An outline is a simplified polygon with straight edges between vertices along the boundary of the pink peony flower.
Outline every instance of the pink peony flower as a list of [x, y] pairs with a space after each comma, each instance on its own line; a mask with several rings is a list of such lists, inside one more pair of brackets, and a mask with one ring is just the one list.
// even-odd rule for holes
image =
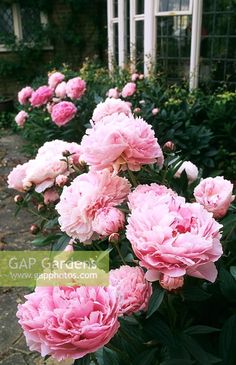
[[15, 119], [15, 121], [19, 127], [23, 127], [26, 121], [29, 116], [28, 113], [24, 112], [26, 111], [21, 110], [16, 116]]
[[139, 267], [132, 267], [125, 265], [117, 269], [110, 271], [110, 286], [114, 287], [116, 288], [119, 300], [119, 314], [124, 315], [130, 315], [137, 312], [142, 310], [146, 311], [148, 306], [149, 300], [151, 296], [152, 292], [152, 287], [150, 283], [145, 279], [144, 275], [144, 271]]
[[23, 329], [27, 344], [31, 351], [36, 351], [40, 353], [42, 357], [50, 355], [59, 361], [69, 358], [78, 359], [83, 357], [87, 354], [95, 351], [108, 343], [115, 334], [119, 328], [118, 315], [118, 302], [115, 289], [110, 287], [37, 287], [35, 292], [25, 296], [27, 300], [24, 304], [19, 304], [17, 315], [19, 322]]
[[20, 164], [13, 168], [13, 170], [9, 173], [8, 178], [8, 187], [16, 190], [22, 192], [24, 191], [23, 181], [26, 176], [26, 171], [28, 164], [28, 162], [21, 165]]
[[174, 177], [179, 178], [184, 170], [185, 170], [189, 183], [190, 184], [196, 180], [198, 176], [198, 170], [197, 166], [192, 163], [193, 162], [188, 161], [184, 161], [178, 169], [174, 176]]
[[138, 185], [128, 196], [128, 205], [131, 210], [135, 208], [141, 207], [146, 202], [154, 201], [154, 199], [156, 203], [162, 199], [169, 199], [170, 196], [177, 196], [177, 195], [172, 189], [168, 188], [164, 185], [160, 185], [155, 183], [153, 183], [149, 185]]
[[113, 98], [118, 99], [120, 94], [118, 88], [116, 87], [117, 88], [112, 88], [108, 90], [107, 95], [109, 98]]
[[56, 209], [60, 215], [59, 222], [62, 231], [64, 231], [73, 238], [77, 238], [82, 242], [87, 242], [97, 238], [98, 234], [93, 230], [93, 224], [96, 214], [100, 209], [104, 209], [107, 207], [113, 207], [122, 203], [126, 198], [130, 190], [130, 185], [127, 179], [116, 176], [112, 176], [108, 170], [104, 170], [100, 172], [91, 171], [76, 177], [69, 187], [64, 187], [60, 198], [60, 202], [57, 204]]
[[141, 261], [141, 265], [148, 269], [147, 280], [158, 280], [161, 274], [165, 274], [171, 277], [181, 277], [186, 274], [197, 277], [206, 279], [212, 282], [216, 280], [217, 272], [214, 262], [217, 261], [223, 252], [220, 240], [221, 235], [219, 231], [222, 226], [215, 221], [211, 213], [207, 212], [199, 203], [185, 203], [181, 197], [169, 196], [168, 199], [162, 199], [156, 202], [151, 196], [149, 202], [132, 210], [131, 214], [128, 220], [127, 233], [127, 237], [130, 241], [135, 254]]
[[125, 98], [131, 96], [135, 93], [136, 89], [136, 84], [134, 82], [130, 82], [126, 84], [122, 90], [121, 95]]
[[134, 82], [138, 80], [139, 78], [139, 74], [137, 73], [133, 73], [131, 76], [131, 81]]
[[18, 100], [21, 105], [22, 105], [26, 104], [29, 100], [34, 90], [30, 87], [28, 86], [24, 88], [18, 92]]
[[107, 98], [105, 101], [98, 104], [93, 113], [92, 120], [96, 123], [100, 122], [103, 118], [111, 115], [115, 113], [125, 113], [123, 114], [128, 115], [131, 113], [131, 109], [129, 105], [124, 101], [120, 100], [122, 99]]
[[75, 117], [77, 110], [76, 106], [71, 102], [65, 101], [63, 101], [53, 105], [51, 115], [53, 121], [57, 126], [61, 126], [66, 124], [72, 119]]
[[61, 99], [65, 98], [66, 96], [66, 82], [64, 81], [60, 83], [56, 86], [55, 91], [56, 98], [57, 97]]
[[122, 213], [119, 209], [112, 207], [106, 207], [98, 210], [95, 215], [94, 219], [92, 223], [92, 227], [95, 232], [102, 236], [109, 236], [112, 234], [117, 232], [124, 227], [125, 220], [125, 216], [123, 212]]
[[86, 84], [84, 80], [83, 81], [80, 77], [76, 77], [69, 80], [66, 85], [66, 90], [67, 96], [71, 98], [72, 99], [79, 99], [83, 95], [86, 90]]
[[48, 86], [44, 86], [46, 85], [39, 87], [37, 90], [33, 91], [32, 96], [31, 94], [30, 102], [33, 108], [34, 107], [39, 107], [45, 104], [47, 104], [52, 97], [53, 95], [53, 90]]
[[54, 72], [50, 74], [49, 75], [48, 80], [48, 84], [50, 88], [55, 89], [56, 86], [63, 81], [65, 77], [62, 73], [58, 72]]
[[194, 194], [195, 198], [198, 203], [202, 204], [207, 211], [212, 212], [215, 218], [222, 218], [226, 214], [231, 203], [236, 197], [232, 195], [233, 189], [233, 184], [229, 181], [225, 179], [221, 176], [218, 176], [214, 178], [210, 177], [202, 180], [196, 188], [195, 187]]
[[171, 277], [165, 274], [162, 274], [160, 277], [160, 281], [159, 281], [161, 286], [165, 289], [169, 291], [177, 289], [182, 287], [184, 283], [184, 279], [182, 275], [182, 277]]
[[51, 203], [53, 203], [59, 200], [59, 195], [57, 191], [53, 188], [49, 189], [47, 189], [43, 194], [44, 200], [44, 204], [47, 205]]
[[151, 126], [145, 122], [142, 118], [135, 118], [132, 116], [127, 116], [122, 113], [118, 114], [116, 113], [105, 118], [93, 128], [87, 130], [87, 135], [84, 136], [81, 143], [82, 154], [81, 158], [95, 170], [100, 170], [107, 168], [116, 172], [120, 169], [124, 170], [128, 169], [135, 171], [139, 171], [142, 165], [156, 163], [161, 167], [163, 163], [163, 155]]

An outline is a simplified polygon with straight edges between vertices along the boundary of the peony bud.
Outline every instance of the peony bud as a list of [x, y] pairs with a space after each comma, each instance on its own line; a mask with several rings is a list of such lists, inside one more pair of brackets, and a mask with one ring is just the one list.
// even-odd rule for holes
[[19, 203], [23, 201], [23, 197], [20, 195], [16, 195], [14, 198], [14, 202], [17, 203]]
[[160, 280], [159, 282], [161, 286], [165, 289], [169, 291], [180, 288], [183, 286], [184, 282], [184, 278], [183, 276], [179, 277], [170, 277], [170, 276], [165, 274], [161, 274]]
[[153, 108], [152, 111], [152, 115], [154, 116], [158, 114], [160, 110], [157, 108]]
[[24, 192], [25, 191], [31, 190], [29, 189], [31, 188], [33, 184], [29, 181], [27, 183], [26, 181], [23, 185]]
[[56, 178], [55, 182], [57, 186], [62, 187], [68, 182], [68, 177], [64, 175], [60, 174], [62, 175], [58, 175]]
[[45, 209], [45, 205], [43, 204], [38, 204], [37, 208], [38, 212], [43, 212]]
[[36, 235], [40, 230], [40, 229], [36, 224], [32, 224], [30, 228], [30, 232], [31, 234]]
[[71, 154], [72, 153], [67, 150], [66, 150], [64, 151], [63, 151], [62, 155], [65, 157], [69, 157]]
[[113, 233], [109, 236], [108, 241], [113, 244], [117, 244], [119, 241], [120, 235], [117, 233]]
[[140, 113], [141, 111], [142, 110], [138, 107], [134, 109], [134, 113]]
[[174, 151], [175, 149], [175, 145], [172, 141], [168, 141], [163, 145], [163, 149], [167, 151]]

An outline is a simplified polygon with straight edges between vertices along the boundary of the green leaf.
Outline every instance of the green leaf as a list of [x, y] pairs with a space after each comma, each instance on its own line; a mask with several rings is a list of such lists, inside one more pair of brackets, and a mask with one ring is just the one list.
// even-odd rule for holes
[[186, 329], [184, 332], [185, 333], [189, 335], [202, 334], [206, 334], [213, 333], [219, 331], [220, 331], [220, 329], [212, 327], [210, 327], [202, 325], [195, 325], [197, 326], [192, 326]]
[[53, 245], [53, 251], [59, 251], [64, 249], [67, 245], [70, 240], [70, 237], [66, 236], [68, 235], [65, 235], [61, 236], [57, 242]]
[[207, 352], [191, 337], [183, 333], [181, 336], [183, 343], [187, 351], [202, 365], [208, 365], [216, 363], [222, 360], [220, 360], [220, 359], [211, 354]]
[[163, 289], [156, 287], [154, 290], [150, 299], [147, 313], [147, 317], [145, 318], [149, 318], [160, 306], [163, 300], [164, 296], [165, 293]]
[[236, 266], [231, 266], [230, 268], [230, 272], [234, 279], [236, 280]]
[[161, 363], [160, 365], [191, 365], [194, 363], [190, 360], [182, 359], [169, 359], [171, 360], [167, 360]]
[[44, 226], [45, 229], [50, 229], [57, 225], [58, 223], [58, 217], [55, 217], [55, 218], [48, 221]]
[[32, 242], [33, 245], [39, 247], [47, 246], [48, 245], [54, 241], [56, 241], [56, 240], [58, 236], [54, 234], [52, 234], [45, 237], [46, 236], [40, 236], [34, 239]]
[[212, 296], [211, 294], [196, 286], [187, 286], [187, 285], [183, 288], [182, 293], [183, 297], [188, 301], [204, 301], [208, 299]]
[[219, 272], [219, 276], [220, 288], [223, 295], [231, 302], [236, 302], [236, 282], [232, 276], [226, 269], [222, 268], [221, 268]]
[[80, 359], [77, 359], [75, 360], [73, 365], [90, 365], [91, 360], [90, 355], [89, 353], [88, 355], [87, 355]]
[[236, 363], [236, 315], [234, 314], [226, 321], [222, 329], [222, 331], [220, 335], [220, 344], [219, 342], [220, 348], [220, 354], [223, 360], [222, 365], [235, 365]]
[[152, 348], [154, 349], [149, 349], [139, 354], [138, 355], [134, 360], [133, 363], [136, 365], [151, 365], [153, 364], [153, 360], [156, 360], [156, 354], [158, 350], [158, 348]]
[[116, 352], [106, 347], [104, 347], [103, 350], [103, 359], [104, 365], [120, 365], [118, 356]]

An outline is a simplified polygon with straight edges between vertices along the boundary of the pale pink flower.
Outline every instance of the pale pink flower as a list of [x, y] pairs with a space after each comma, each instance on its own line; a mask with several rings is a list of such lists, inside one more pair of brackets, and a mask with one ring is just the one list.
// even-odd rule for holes
[[134, 82], [130, 82], [128, 83], [127, 83], [124, 87], [121, 92], [122, 97], [126, 98], [127, 97], [132, 96], [136, 91], [136, 84]]
[[19, 322], [23, 329], [27, 344], [31, 351], [36, 351], [40, 353], [42, 357], [50, 355], [59, 361], [69, 358], [78, 359], [83, 357], [87, 354], [95, 351], [108, 343], [118, 330], [119, 326], [118, 317], [118, 300], [115, 289], [111, 287], [36, 287], [35, 292], [25, 296], [27, 300], [24, 304], [19, 304], [17, 315]]
[[19, 127], [23, 127], [26, 121], [29, 116], [28, 113], [27, 113], [23, 110], [22, 110], [16, 115], [15, 120], [15, 121]]
[[140, 264], [149, 270], [146, 276], [148, 280], [158, 280], [161, 274], [165, 274], [171, 277], [181, 277], [186, 274], [192, 276], [206, 279], [212, 282], [216, 280], [217, 272], [214, 262], [218, 260], [223, 252], [220, 242], [221, 234], [219, 232], [222, 226], [215, 221], [211, 213], [207, 212], [199, 203], [186, 203], [177, 196], [169, 196], [168, 200], [162, 199], [156, 202], [155, 199], [149, 198], [150, 202], [132, 210], [131, 214], [128, 220], [127, 233], [127, 237], [130, 241], [135, 254], [141, 261]]
[[165, 289], [169, 291], [181, 288], [183, 286], [184, 282], [184, 278], [183, 276], [179, 277], [171, 277], [165, 274], [161, 274], [159, 282], [161, 286]]
[[76, 177], [69, 187], [65, 186], [60, 197], [60, 202], [57, 204], [56, 209], [60, 215], [59, 222], [62, 231], [63, 231], [73, 238], [77, 238], [82, 242], [87, 242], [98, 238], [98, 234], [93, 229], [93, 224], [96, 214], [99, 210], [108, 207], [113, 207], [122, 203], [127, 197], [130, 191], [130, 185], [127, 179], [116, 176], [112, 176], [108, 170], [104, 170], [100, 172], [91, 171]]
[[39, 107], [45, 104], [47, 104], [52, 97], [53, 95], [53, 90], [48, 86], [45, 85], [40, 87], [37, 90], [33, 91], [32, 96], [31, 94], [30, 102], [33, 108], [34, 107]]
[[58, 175], [55, 180], [55, 184], [60, 187], [63, 187], [68, 181], [68, 177], [64, 175]]
[[125, 217], [124, 213], [119, 210], [118, 208], [112, 207], [106, 207], [98, 210], [95, 215], [94, 219], [92, 223], [92, 227], [95, 232], [102, 236], [109, 236], [112, 234], [117, 232], [124, 227], [125, 221]]
[[76, 106], [71, 102], [66, 101], [62, 101], [58, 103], [54, 105], [53, 104], [51, 115], [51, 117], [54, 123], [58, 126], [62, 126], [66, 124], [72, 119], [75, 117], [77, 110]]
[[58, 72], [54, 72], [50, 74], [49, 73], [48, 81], [48, 85], [51, 87], [49, 88], [55, 89], [56, 86], [63, 81], [65, 77], [62, 73]]
[[184, 161], [178, 169], [175, 174], [174, 177], [179, 178], [184, 170], [185, 170], [189, 184], [190, 184], [195, 181], [198, 177], [198, 169], [196, 165], [195, 165], [190, 161]]
[[134, 82], [139, 79], [139, 74], [137, 73], [133, 73], [131, 76], [131, 81]]
[[157, 108], [153, 108], [152, 111], [152, 115], [154, 116], [158, 114], [159, 113], [159, 109]]
[[164, 198], [166, 201], [166, 197], [168, 200], [170, 196], [177, 196], [177, 195], [172, 189], [168, 188], [164, 185], [160, 185], [155, 183], [153, 183], [149, 185], [138, 185], [128, 196], [128, 205], [131, 210], [135, 208], [141, 207], [146, 202], [155, 201], [155, 205], [159, 201]]
[[120, 169], [124, 170], [128, 169], [135, 171], [139, 171], [142, 165], [156, 163], [161, 167], [163, 163], [163, 154], [155, 136], [152, 127], [141, 118], [134, 118], [132, 115], [128, 116], [122, 113], [118, 114], [116, 113], [105, 118], [93, 128], [87, 130], [87, 135], [84, 136], [81, 143], [82, 153], [82, 159], [95, 170], [100, 170], [107, 168], [116, 172]]
[[113, 98], [118, 99], [120, 94], [118, 88], [116, 87], [117, 88], [112, 88], [108, 90], [107, 95], [109, 98]]
[[210, 177], [202, 180], [196, 188], [195, 187], [194, 194], [195, 198], [198, 203], [202, 204], [207, 211], [212, 212], [215, 218], [222, 218], [226, 214], [231, 203], [236, 197], [232, 195], [233, 189], [233, 185], [230, 181], [225, 179], [221, 175], [214, 178]]
[[29, 100], [34, 90], [31, 87], [27, 86], [28, 87], [24, 87], [23, 89], [18, 92], [18, 100], [21, 105], [23, 105], [29, 102]]
[[65, 98], [66, 96], [66, 82], [64, 81], [60, 83], [56, 86], [55, 91], [56, 98], [57, 97], [61, 99]]
[[23, 181], [26, 176], [26, 171], [28, 164], [28, 162], [21, 165], [20, 164], [13, 168], [13, 170], [9, 173], [8, 178], [8, 187], [22, 192], [24, 191]]
[[144, 79], [144, 75], [142, 74], [139, 75], [139, 80], [143, 80]]
[[66, 85], [66, 90], [67, 96], [71, 98], [72, 99], [79, 99], [83, 95], [86, 90], [86, 84], [84, 80], [83, 81], [80, 77], [76, 77], [69, 80]]
[[47, 205], [51, 203], [54, 203], [59, 200], [59, 195], [57, 191], [53, 188], [49, 189], [46, 189], [48, 190], [44, 191], [43, 195], [44, 199], [44, 204]]
[[100, 122], [103, 118], [111, 115], [115, 113], [125, 113], [123, 114], [128, 115], [131, 113], [131, 109], [129, 105], [124, 101], [120, 100], [122, 99], [107, 98], [104, 102], [99, 103], [96, 107], [93, 113], [92, 120], [96, 123]]
[[119, 300], [119, 315], [130, 315], [137, 312], [142, 310], [146, 312], [152, 292], [152, 287], [150, 283], [145, 279], [144, 275], [144, 271], [139, 267], [132, 267], [125, 265], [117, 269], [110, 271], [110, 286], [115, 287], [117, 291], [117, 293]]

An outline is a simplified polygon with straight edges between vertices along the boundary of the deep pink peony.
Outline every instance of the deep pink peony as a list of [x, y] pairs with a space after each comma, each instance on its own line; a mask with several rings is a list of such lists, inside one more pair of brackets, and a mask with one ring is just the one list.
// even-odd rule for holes
[[136, 84], [134, 82], [131, 82], [127, 83], [124, 87], [121, 92], [122, 97], [126, 98], [127, 97], [131, 96], [135, 93], [136, 89]]
[[184, 170], [185, 170], [189, 184], [195, 181], [198, 177], [198, 169], [196, 165], [195, 165], [190, 161], [184, 161], [178, 169], [175, 174], [174, 177], [179, 178]]
[[96, 123], [100, 122], [103, 118], [111, 115], [115, 113], [123, 113], [127, 115], [131, 114], [131, 109], [129, 105], [124, 101], [120, 100], [122, 99], [107, 98], [105, 101], [98, 104], [93, 113], [92, 120]]
[[66, 124], [72, 119], [75, 117], [77, 110], [76, 106], [71, 102], [65, 101], [63, 101], [53, 105], [51, 115], [53, 121], [56, 125], [61, 126], [65, 125]]
[[60, 83], [56, 86], [55, 91], [56, 98], [57, 97], [61, 99], [65, 98], [66, 96], [66, 82], [64, 81]]
[[130, 170], [139, 171], [142, 165], [156, 163], [161, 167], [163, 163], [163, 154], [155, 136], [151, 126], [142, 119], [131, 116], [127, 116], [122, 113], [116, 113], [106, 117], [92, 128], [87, 130], [87, 135], [84, 136], [81, 143], [82, 153], [82, 159], [95, 170], [101, 170], [108, 167], [110, 170], [119, 171], [119, 169], [126, 170], [128, 167]]
[[108, 207], [112, 207], [121, 204], [126, 198], [130, 191], [130, 185], [127, 179], [116, 176], [112, 176], [108, 170], [104, 170], [100, 172], [91, 171], [76, 177], [69, 187], [64, 187], [60, 198], [60, 202], [57, 204], [56, 209], [60, 215], [59, 220], [61, 230], [66, 232], [70, 237], [79, 239], [82, 242], [87, 242], [97, 238], [98, 234], [93, 229], [93, 222], [96, 214], [99, 210]]
[[141, 206], [147, 202], [147, 203], [154, 200], [155, 200], [157, 204], [157, 200], [159, 200], [164, 197], [166, 200], [166, 197], [173, 196], [177, 196], [177, 195], [172, 189], [168, 188], [164, 185], [160, 185], [155, 183], [153, 183], [149, 185], [145, 184], [146, 185], [138, 185], [133, 192], [130, 193], [128, 197], [128, 205], [130, 209], [133, 209]]
[[116, 87], [117, 88], [112, 88], [108, 90], [107, 95], [109, 98], [113, 98], [118, 99], [120, 94], [118, 88]]
[[[23, 165], [19, 165], [11, 171], [8, 177], [8, 181], [9, 187], [14, 188], [20, 191], [27, 189], [34, 184], [35, 186], [35, 191], [40, 193], [54, 185], [56, 177], [59, 175], [68, 175], [73, 171], [72, 164], [79, 159], [80, 153], [80, 146], [75, 143], [70, 143], [58, 140], [53, 140], [55, 141], [46, 142], [38, 151], [36, 158]], [[63, 160], [63, 151], [69, 151], [72, 155], [68, 159], [70, 169], [68, 170], [67, 162]]]
[[40, 87], [32, 93], [30, 100], [31, 105], [34, 107], [39, 107], [43, 105], [48, 103], [48, 101], [52, 98], [53, 94], [53, 90], [48, 86], [45, 85]]
[[214, 178], [210, 177], [202, 180], [199, 184], [194, 190], [194, 194], [196, 201], [204, 206], [207, 211], [212, 212], [215, 218], [221, 218], [226, 214], [231, 203], [236, 197], [232, 195], [233, 189], [233, 184], [229, 181], [225, 179], [221, 176], [218, 176]]
[[76, 359], [81, 358], [87, 354], [95, 351], [108, 343], [115, 334], [119, 328], [118, 315], [118, 302], [115, 289], [110, 287], [37, 287], [34, 293], [25, 296], [27, 300], [24, 304], [19, 305], [17, 315], [19, 322], [23, 329], [27, 344], [31, 351], [35, 351], [40, 352], [42, 357], [49, 355], [60, 361], [64, 359], [71, 358]]
[[29, 102], [29, 100], [34, 90], [30, 87], [28, 86], [24, 88], [18, 92], [18, 100], [21, 105], [23, 105]]
[[56, 86], [63, 81], [65, 77], [62, 73], [58, 72], [54, 72], [50, 74], [49, 73], [48, 81], [48, 85], [51, 87], [49, 88], [55, 89]]
[[116, 288], [119, 300], [119, 314], [131, 315], [133, 313], [143, 310], [147, 310], [148, 305], [152, 292], [152, 288], [150, 283], [145, 279], [144, 275], [144, 271], [139, 267], [132, 267], [125, 265], [117, 269], [110, 271], [110, 285]]
[[112, 207], [106, 207], [98, 210], [95, 215], [92, 225], [93, 230], [97, 233], [102, 236], [109, 236], [114, 233], [116, 233], [121, 229], [124, 227], [125, 221], [125, 217], [124, 213], [119, 210], [118, 208]]
[[69, 80], [66, 85], [66, 92], [68, 97], [72, 99], [79, 99], [83, 95], [86, 90], [86, 84], [84, 80], [83, 81], [80, 77], [76, 77]]
[[160, 278], [160, 273], [165, 274], [171, 277], [180, 277], [186, 274], [197, 277], [206, 279], [212, 282], [216, 280], [217, 272], [214, 262], [217, 261], [222, 254], [222, 247], [220, 243], [220, 239], [221, 235], [219, 231], [222, 226], [215, 221], [211, 213], [207, 212], [199, 203], [185, 203], [180, 197], [170, 196], [167, 199], [162, 199], [156, 202], [155, 199], [149, 198], [150, 202], [133, 209], [128, 220], [127, 233], [127, 237], [131, 243], [135, 254], [141, 261], [141, 265], [148, 269], [147, 279], [152, 281]]
[[15, 119], [15, 121], [19, 127], [23, 127], [26, 121], [29, 116], [28, 113], [24, 112], [26, 111], [21, 110], [16, 116]]

